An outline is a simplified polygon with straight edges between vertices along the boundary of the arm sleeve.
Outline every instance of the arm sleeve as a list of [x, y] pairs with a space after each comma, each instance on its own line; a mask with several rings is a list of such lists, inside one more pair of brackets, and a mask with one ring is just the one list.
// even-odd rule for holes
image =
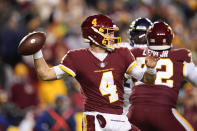
[[197, 66], [196, 68], [193, 62], [187, 63], [188, 62], [184, 62], [183, 73], [184, 77], [190, 82], [194, 85], [197, 86]]
[[66, 76], [69, 76], [69, 74], [61, 69], [59, 66], [54, 66], [53, 68], [56, 74], [57, 79], [60, 79]]
[[62, 70], [66, 73], [73, 77], [74, 77], [76, 76], [77, 68], [75, 67], [75, 63], [73, 62], [74, 60], [74, 55], [72, 51], [68, 51], [68, 53], [63, 57], [61, 63], [57, 66], [60, 66], [58, 67], [62, 69], [60, 70]]
[[128, 76], [132, 76], [131, 77], [136, 79], [137, 80], [141, 80], [143, 78], [144, 72], [144, 71], [140, 66], [135, 59], [135, 55], [136, 56], [138, 55], [135, 53], [139, 52], [137, 48], [135, 50], [134, 48], [130, 50], [129, 55], [130, 53], [130, 57], [131, 61], [130, 59], [131, 64], [128, 66], [126, 73], [130, 75]]
[[138, 81], [142, 80], [144, 73], [144, 71], [138, 64], [134, 66], [132, 70], [131, 70], [129, 75], [137, 80], [140, 80]]

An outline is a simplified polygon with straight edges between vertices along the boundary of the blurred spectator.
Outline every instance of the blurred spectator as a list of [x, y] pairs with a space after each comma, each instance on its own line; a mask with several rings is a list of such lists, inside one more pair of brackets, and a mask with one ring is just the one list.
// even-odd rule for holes
[[17, 48], [20, 41], [24, 35], [23, 31], [19, 29], [18, 23], [20, 18], [20, 14], [17, 12], [12, 12], [8, 21], [5, 26], [3, 26], [0, 30], [0, 55], [2, 56], [2, 60], [10, 65], [14, 67], [17, 62], [21, 61], [21, 55], [20, 57], [17, 53]]
[[19, 126], [19, 131], [33, 131], [34, 125], [35, 127], [35, 122], [34, 118], [33, 113], [34, 112], [30, 111], [28, 112], [27, 112], [24, 118], [21, 122]]
[[18, 127], [18, 126], [22, 120], [25, 114], [21, 109], [20, 111], [20, 107], [19, 109], [15, 104], [8, 101], [8, 96], [7, 92], [1, 90], [0, 93], [0, 110], [1, 120], [5, 121], [2, 123], [5, 123], [0, 126], [4, 125], [3, 126], [4, 129], [11, 127], [9, 126], [14, 126]]
[[7, 90], [9, 89], [12, 84], [13, 79], [12, 72], [12, 67], [4, 62], [4, 60], [3, 62], [0, 55], [0, 89]]
[[187, 83], [184, 87], [185, 92], [184, 105], [184, 114], [183, 114], [185, 118], [189, 121], [196, 131], [197, 129], [197, 88], [193, 87], [191, 84]]
[[55, 101], [56, 96], [61, 95], [67, 95], [67, 89], [65, 84], [63, 80], [57, 80], [53, 81], [39, 81], [38, 91], [39, 95], [39, 98], [41, 102], [41, 104], [47, 104], [54, 103]]
[[9, 122], [1, 113], [0, 116], [0, 131], [4, 131], [8, 128], [10, 123]]
[[11, 86], [10, 93], [10, 101], [14, 103], [22, 109], [28, 109], [26, 108], [36, 107], [34, 106], [38, 105], [38, 95], [36, 89], [37, 83], [33, 83], [35, 82], [31, 80], [29, 73], [29, 69], [26, 65], [22, 63], [18, 63], [14, 68], [14, 73], [16, 80], [15, 80], [16, 82]]
[[74, 115], [74, 113], [71, 107], [70, 106], [70, 101], [68, 97], [60, 95], [61, 96], [57, 96], [55, 101], [54, 105], [47, 110], [42, 113], [36, 120], [35, 130], [38, 131], [44, 131], [48, 130], [53, 131], [75, 131], [76, 125]]
[[3, 105], [1, 104], [7, 101], [7, 95], [4, 91], [0, 89], [0, 127], [0, 131], [6, 131], [6, 130], [10, 125], [11, 124], [7, 118], [5, 113], [4, 115], [3, 107], [1, 107]]

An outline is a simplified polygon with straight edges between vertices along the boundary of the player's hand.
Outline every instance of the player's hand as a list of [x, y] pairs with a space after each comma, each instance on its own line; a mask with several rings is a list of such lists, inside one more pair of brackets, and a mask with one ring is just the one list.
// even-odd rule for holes
[[145, 63], [148, 68], [154, 68], [156, 65], [158, 60], [160, 59], [159, 56], [158, 56], [152, 52], [149, 53], [148, 50], [148, 48], [146, 48], [146, 54]]

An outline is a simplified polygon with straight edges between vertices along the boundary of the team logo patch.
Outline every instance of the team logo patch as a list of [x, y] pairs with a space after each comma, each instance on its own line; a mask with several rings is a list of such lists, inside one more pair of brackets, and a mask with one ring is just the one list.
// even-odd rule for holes
[[101, 68], [103, 68], [107, 65], [103, 62], [101, 62], [100, 65]]

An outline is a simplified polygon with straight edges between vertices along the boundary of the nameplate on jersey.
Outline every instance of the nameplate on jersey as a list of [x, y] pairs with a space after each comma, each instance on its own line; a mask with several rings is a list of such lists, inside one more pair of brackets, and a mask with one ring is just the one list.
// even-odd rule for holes
[[[153, 55], [160, 56], [158, 57], [163, 58], [168, 57], [168, 55], [169, 51], [162, 51], [162, 53], [160, 55], [159, 52], [150, 50], [148, 50], [148, 53], [152, 53], [153, 51]], [[146, 56], [146, 50], [144, 50], [142, 55], [145, 56]]]

